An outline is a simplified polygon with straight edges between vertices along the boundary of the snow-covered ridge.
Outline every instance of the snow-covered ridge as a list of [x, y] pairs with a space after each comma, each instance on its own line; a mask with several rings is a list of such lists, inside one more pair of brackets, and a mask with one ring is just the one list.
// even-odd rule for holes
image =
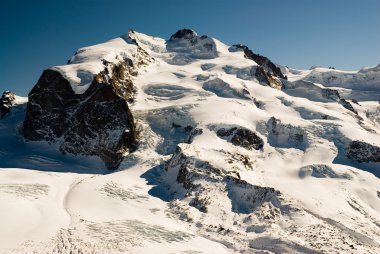
[[[115, 132], [108, 133], [94, 123], [117, 125], [118, 113], [129, 110], [138, 143], [134, 151], [125, 154], [117, 171], [108, 171], [98, 157], [63, 155], [55, 147], [44, 142], [25, 142], [16, 131], [25, 117], [25, 104], [16, 105], [0, 122], [0, 240], [0, 252], [9, 253], [45, 252], [50, 253], [146, 253], [155, 253], [159, 250], [172, 253], [380, 253], [380, 105], [373, 95], [379, 67], [350, 72], [321, 68], [310, 70], [296, 70], [280, 67], [289, 80], [274, 75], [241, 52], [215, 39], [185, 29], [180, 30], [167, 40], [132, 31], [121, 37], [102, 44], [84, 48], [71, 58], [70, 64], [54, 68], [70, 81], [78, 101], [61, 108], [75, 115], [88, 100], [81, 101], [91, 82], [107, 90], [95, 90], [101, 99], [85, 107], [92, 110], [101, 107], [101, 111], [87, 111], [66, 124], [72, 129], [84, 122], [84, 127], [93, 124], [92, 129], [81, 129], [66, 138], [71, 139], [88, 135], [95, 141], [100, 140], [104, 149], [115, 134], [133, 132], [123, 121]], [[136, 75], [124, 76], [131, 64], [123, 58], [139, 63], [139, 52], [154, 60], [138, 69]], [[131, 89], [132, 100], [122, 100], [107, 88]], [[123, 71], [116, 71], [119, 61], [124, 61]], [[338, 76], [336, 83], [326, 83], [331, 76]], [[115, 101], [122, 105], [122, 110], [114, 111]], [[353, 80], [361, 83], [350, 87]], [[112, 77], [113, 69], [119, 76]], [[310, 80], [313, 75], [319, 82]]]
[[127, 58], [134, 60], [138, 53], [138, 45], [130, 38], [133, 33], [132, 29], [129, 33], [122, 36], [97, 45], [80, 48], [76, 52], [69, 60], [67, 65], [57, 66], [52, 67], [51, 69], [59, 71], [70, 83], [73, 90], [76, 94], [83, 94], [90, 86], [95, 76], [104, 70], [104, 61], [116, 64]]
[[357, 71], [345, 71], [328, 68], [317, 67], [310, 70], [296, 70], [286, 69], [291, 80], [298, 80], [302, 79], [323, 85], [327, 87], [338, 88], [342, 96], [349, 99], [364, 100], [379, 100], [376, 98], [380, 98], [380, 64], [373, 67], [365, 67]]

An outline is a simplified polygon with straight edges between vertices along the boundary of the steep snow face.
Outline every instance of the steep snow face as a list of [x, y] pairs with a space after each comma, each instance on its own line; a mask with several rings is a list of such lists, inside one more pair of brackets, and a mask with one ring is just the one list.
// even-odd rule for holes
[[74, 55], [68, 61], [67, 65], [51, 67], [51, 69], [59, 71], [70, 83], [73, 90], [76, 94], [84, 94], [90, 86], [95, 76], [104, 70], [104, 62], [117, 64], [121, 62], [125, 59], [131, 59], [137, 62], [139, 61], [139, 47], [131, 37], [134, 31], [130, 31], [129, 33], [118, 38], [113, 39], [104, 43], [78, 49]]
[[[139, 47], [155, 61], [141, 70], [133, 79], [136, 95], [128, 104], [135, 121], [138, 144], [136, 151], [127, 155], [122, 161], [118, 171], [106, 175], [97, 158], [62, 155], [43, 143], [24, 143], [15, 132], [24, 114], [24, 105], [20, 105], [0, 122], [0, 137], [7, 145], [0, 144], [0, 200], [1, 204], [0, 237], [8, 241], [0, 243], [0, 252], [11, 253], [35, 252], [60, 253], [123, 253], [127, 250], [133, 253], [154, 253], [159, 249], [180, 253], [380, 253], [380, 164], [379, 160], [380, 140], [379, 103], [371, 93], [378, 88], [375, 81], [365, 82], [370, 75], [376, 78], [378, 67], [354, 72], [346, 72], [321, 68], [305, 71], [280, 68], [289, 80], [273, 75], [258, 63], [246, 57], [243, 51], [235, 50], [215, 39], [197, 35], [194, 31], [185, 29], [177, 32], [168, 40], [133, 32], [104, 44], [87, 48], [72, 58], [69, 65], [56, 68], [70, 81], [74, 91], [79, 93], [87, 88], [78, 76], [82, 69], [93, 75], [99, 70], [93, 67], [104, 60], [112, 62], [123, 56], [134, 58]], [[263, 82], [255, 73], [260, 67], [273, 83]], [[330, 84], [326, 83], [329, 76], [339, 76], [341, 80]], [[354, 79], [363, 83], [351, 84]], [[38, 169], [33, 171], [21, 168]]]
[[77, 94], [83, 94], [88, 88], [96, 75], [104, 69], [102, 59], [109, 62], [114, 62], [122, 60], [124, 55], [125, 57], [131, 56], [137, 49], [137, 45], [130, 44], [121, 38], [116, 38], [105, 43], [98, 45], [78, 49], [74, 56], [69, 60], [67, 65], [53, 67], [52, 69], [57, 70], [69, 81], [73, 90]]

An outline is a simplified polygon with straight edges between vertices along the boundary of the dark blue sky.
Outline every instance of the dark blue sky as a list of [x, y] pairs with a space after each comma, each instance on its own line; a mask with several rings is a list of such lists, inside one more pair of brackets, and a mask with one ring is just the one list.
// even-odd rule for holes
[[168, 39], [172, 33], [181, 28], [192, 28], [200, 34], [207, 34], [229, 44], [238, 43], [246, 44], [256, 52], [266, 56], [274, 61], [291, 67], [308, 69], [311, 65], [334, 66], [340, 69], [351, 70], [380, 63], [380, 1], [374, 0], [320, 0], [316, 1], [300, 0], [277, 1], [221, 0], [144, 0], [137, 1], [117, 0], [67, 0], [63, 1], [59, 0], [1, 0], [0, 12], [0, 90], [10, 89], [21, 95], [26, 95], [37, 81], [43, 69], [51, 66], [64, 64], [77, 48], [99, 43], [126, 33], [130, 27], [144, 33]]

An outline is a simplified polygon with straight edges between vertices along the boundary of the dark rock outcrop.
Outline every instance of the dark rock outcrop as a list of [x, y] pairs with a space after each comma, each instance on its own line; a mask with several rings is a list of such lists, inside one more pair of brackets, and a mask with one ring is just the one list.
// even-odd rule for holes
[[11, 92], [7, 90], [5, 91], [4, 91], [1, 98], [0, 99], [0, 117], [2, 118], [9, 113], [10, 113], [12, 107], [15, 103], [15, 95]]
[[27, 140], [36, 141], [43, 140], [53, 143], [58, 143], [61, 153], [71, 153], [77, 155], [88, 155], [99, 156], [110, 170], [118, 167], [124, 155], [136, 149], [137, 145], [137, 134], [133, 117], [128, 105], [133, 99], [135, 91], [131, 77], [137, 75], [137, 68], [150, 62], [149, 58], [144, 51], [138, 49], [135, 63], [130, 59], [126, 58], [117, 63], [103, 62], [104, 70], [96, 75], [88, 89], [82, 94], [76, 94], [69, 83], [60, 72], [54, 69], [45, 70], [37, 83], [29, 94], [29, 101], [27, 107], [26, 117], [23, 123], [22, 133]]
[[340, 95], [338, 91], [334, 89], [327, 88], [323, 88], [325, 89], [322, 89], [322, 96], [327, 99], [330, 99], [335, 101], [339, 101], [340, 99]]
[[380, 147], [378, 147], [362, 141], [355, 140], [355, 141], [350, 142], [349, 147], [348, 145], [346, 156], [350, 159], [361, 163], [366, 162], [380, 162]]
[[274, 118], [276, 117], [271, 117], [266, 124], [266, 126], [268, 133], [268, 143], [274, 147], [287, 148], [295, 148], [303, 150], [307, 141], [307, 135], [304, 130], [300, 127], [289, 124], [283, 124], [280, 119]]
[[258, 68], [252, 68], [251, 75], [256, 77], [259, 82], [267, 85], [273, 88], [281, 90], [284, 86], [280, 79], [288, 80], [286, 76], [282, 73], [280, 68], [278, 67], [271, 61], [266, 57], [256, 54], [250, 50], [246, 45], [237, 44], [230, 47], [229, 50], [230, 52], [243, 51], [245, 58], [250, 59], [254, 61], [258, 64]]
[[189, 29], [182, 29], [180, 30], [179, 30], [170, 37], [170, 40], [179, 39], [188, 39], [190, 40], [196, 37], [197, 35], [193, 30]]
[[339, 101], [339, 105], [340, 104], [345, 108], [356, 114], [358, 114], [356, 110], [354, 108], [351, 103], [344, 99], [340, 99]]
[[247, 46], [241, 44], [238, 44], [231, 46], [229, 50], [232, 52], [240, 50], [244, 52], [246, 58], [254, 61], [268, 73], [276, 77], [283, 79], [287, 79], [287, 77], [282, 73], [280, 68], [275, 65], [271, 60], [264, 56], [257, 54], [256, 54], [250, 50]]
[[217, 135], [218, 136], [222, 138], [226, 138], [229, 143], [230, 141], [233, 145], [243, 147], [250, 150], [253, 149], [258, 150], [263, 148], [264, 144], [263, 140], [255, 133], [251, 130], [239, 127], [233, 127], [231, 128], [224, 128], [218, 129], [216, 133]]
[[[177, 171], [176, 182], [182, 185], [185, 190], [184, 195], [177, 194], [177, 198], [188, 200], [190, 206], [197, 208], [201, 212], [207, 213], [210, 205], [215, 205], [215, 202], [221, 202], [220, 198], [230, 200], [234, 212], [239, 213], [251, 213], [260, 208], [265, 203], [270, 203], [270, 206], [274, 208], [287, 209], [281, 203], [281, 193], [272, 188], [253, 185], [241, 179], [237, 171], [228, 171], [214, 166], [210, 163], [199, 159], [186, 152], [182, 147], [178, 147], [176, 151], [167, 166], [166, 170], [170, 172]], [[221, 193], [216, 199], [211, 193]]]
[[263, 83], [273, 88], [280, 90], [284, 88], [283, 83], [279, 80], [273, 77], [270, 73], [265, 71], [261, 66], [257, 67], [254, 75], [256, 76], [257, 80], [261, 83]]
[[191, 129], [187, 127], [185, 128], [188, 128], [189, 132], [190, 132], [187, 140], [187, 143], [191, 144], [196, 136], [198, 136], [202, 134], [203, 134], [203, 130], [200, 128], [192, 128], [190, 125]]
[[167, 42], [166, 49], [170, 52], [175, 52], [177, 53], [175, 57], [169, 61], [170, 64], [179, 65], [185, 65], [193, 61], [191, 59], [210, 59], [214, 58], [218, 56], [216, 45], [213, 39], [205, 35], [199, 36], [191, 29], [182, 29], [173, 34]]

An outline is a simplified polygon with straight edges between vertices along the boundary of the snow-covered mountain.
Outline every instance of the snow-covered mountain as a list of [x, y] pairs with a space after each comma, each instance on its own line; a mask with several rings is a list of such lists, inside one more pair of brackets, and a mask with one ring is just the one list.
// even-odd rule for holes
[[207, 36], [199, 36], [191, 29], [178, 30], [167, 40], [132, 31], [118, 38], [97, 45], [79, 49], [66, 65], [46, 69], [26, 99], [6, 92], [1, 99], [0, 141], [0, 253], [347, 253], [380, 253], [380, 65], [351, 72], [322, 68], [298, 70], [279, 65], [239, 44], [230, 46]]

